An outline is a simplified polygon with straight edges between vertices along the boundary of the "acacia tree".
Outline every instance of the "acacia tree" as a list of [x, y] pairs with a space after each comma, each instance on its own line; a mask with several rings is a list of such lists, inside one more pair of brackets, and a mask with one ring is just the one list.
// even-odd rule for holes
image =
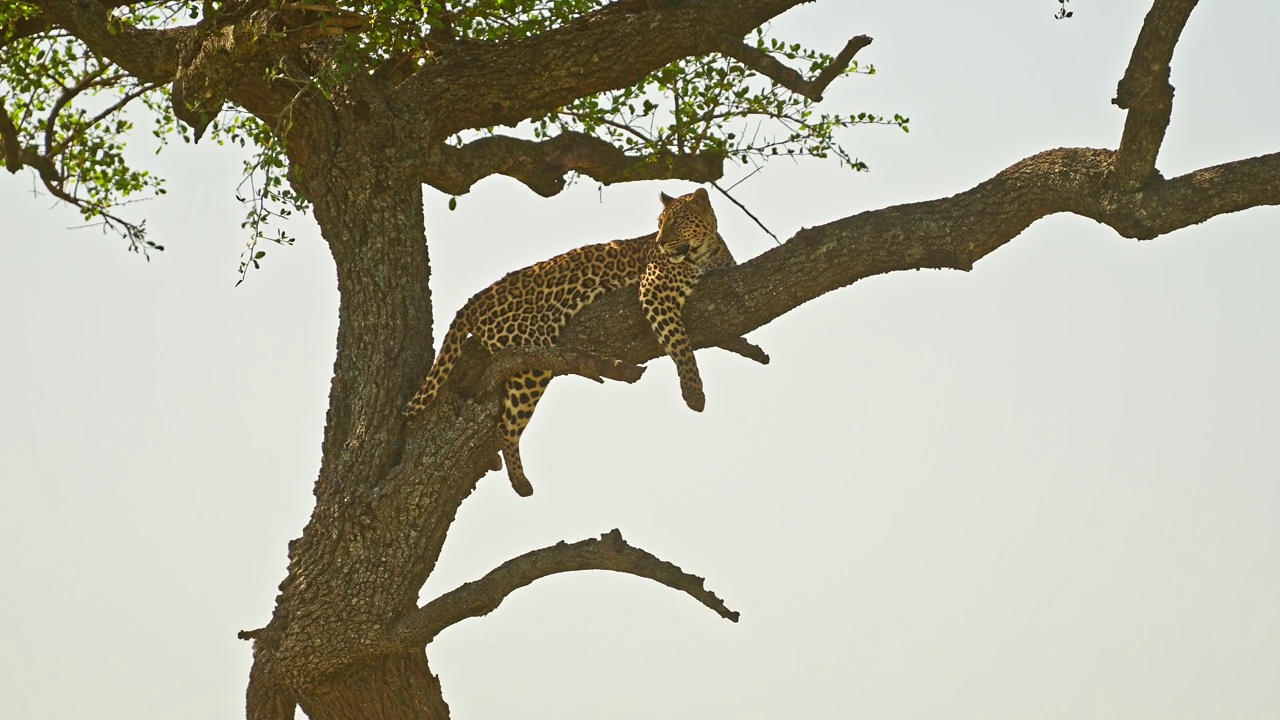
[[[512, 591], [550, 573], [597, 568], [633, 573], [682, 590], [728, 619], [737, 617], [696, 578], [624, 542], [619, 534], [535, 550], [419, 607], [418, 598], [456, 513], [496, 455], [501, 379], [527, 365], [634, 379], [637, 363], [660, 354], [631, 292], [606, 296], [572, 322], [562, 338], [572, 354], [534, 348], [490, 357], [472, 347], [464, 356], [452, 388], [470, 399], [440, 402], [421, 419], [406, 422], [398, 412], [430, 363], [430, 271], [422, 210], [423, 183], [458, 195], [484, 176], [503, 173], [548, 196], [573, 172], [607, 182], [668, 178], [714, 181], [726, 162], [782, 152], [833, 154], [856, 164], [833, 140], [832, 129], [880, 117], [815, 116], [810, 106], [867, 40], [855, 37], [836, 58], [777, 43], [756, 30], [801, 0], [601, 0], [426, 2], [410, 7], [354, 3], [132, 3], [115, 0], [53, 0], [4, 4], [6, 105], [0, 117], [5, 163], [10, 172], [30, 168], [55, 195], [120, 230], [142, 253], [155, 249], [143, 226], [114, 208], [119, 198], [157, 183], [121, 159], [119, 111], [135, 99], [156, 109], [161, 131], [257, 143], [248, 226], [261, 239], [271, 214], [311, 208], [337, 265], [341, 304], [337, 353], [313, 516], [290, 550], [290, 566], [269, 625], [244, 634], [255, 643], [247, 709], [250, 718], [291, 718], [296, 705], [313, 717], [446, 717], [447, 711], [423, 648], [445, 627], [492, 610]], [[949, 198], [869, 212], [803, 231], [776, 250], [705, 281], [688, 307], [688, 326], [698, 346], [723, 346], [764, 360], [739, 337], [819, 295], [872, 275], [908, 268], [966, 268], [1045, 215], [1070, 211], [1105, 223], [1125, 237], [1151, 238], [1220, 214], [1280, 201], [1280, 153], [1240, 160], [1165, 180], [1154, 165], [1173, 108], [1168, 63], [1194, 1], [1155, 0], [1114, 101], [1129, 113], [1117, 150], [1056, 149], [1027, 158], [971, 190]], [[756, 116], [780, 123], [780, 134], [747, 136], [736, 123]], [[523, 137], [488, 130], [531, 120]], [[808, 79], [781, 60], [808, 62]], [[252, 247], [244, 269], [262, 258]]]

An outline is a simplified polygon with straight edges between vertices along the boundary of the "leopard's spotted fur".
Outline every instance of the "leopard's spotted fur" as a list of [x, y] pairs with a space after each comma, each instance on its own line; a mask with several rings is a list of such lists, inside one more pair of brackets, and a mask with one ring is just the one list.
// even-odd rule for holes
[[[585, 246], [511, 273], [476, 294], [461, 308], [444, 338], [439, 354], [421, 387], [404, 410], [410, 416], [430, 405], [448, 376], [468, 335], [473, 335], [492, 353], [509, 346], [554, 346], [562, 328], [578, 311], [609, 290], [638, 283], [642, 307], [662, 347], [677, 365], [683, 397], [690, 408], [701, 412], [705, 403], [700, 376], [682, 318], [682, 307], [699, 278], [707, 271], [737, 264], [717, 231], [717, 221], [705, 188], [677, 198], [661, 195], [663, 206], [657, 233], [633, 239]], [[510, 378], [502, 419], [502, 450], [511, 483], [518, 494], [526, 497], [534, 490], [523, 472], [518, 442], [553, 374], [547, 371], [528, 370]]]

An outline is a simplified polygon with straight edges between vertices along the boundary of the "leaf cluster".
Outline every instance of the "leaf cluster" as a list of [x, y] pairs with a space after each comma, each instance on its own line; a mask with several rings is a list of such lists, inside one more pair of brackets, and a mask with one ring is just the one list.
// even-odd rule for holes
[[[145, 239], [145, 225], [117, 217], [114, 209], [144, 193], [163, 194], [162, 180], [126, 161], [126, 137], [134, 126], [126, 109], [137, 99], [146, 107], [161, 149], [174, 137], [193, 142], [191, 130], [173, 116], [168, 87], [147, 85], [89, 51], [80, 41], [59, 29], [12, 39], [7, 33], [39, 11], [25, 0], [0, 0], [0, 89], [27, 162], [54, 196], [76, 205], [83, 217], [124, 234], [134, 250], [163, 249]], [[881, 124], [908, 130], [908, 119], [900, 115], [818, 112], [814, 100], [786, 89], [731, 57], [716, 54], [679, 60], [652, 73], [637, 85], [581, 99], [531, 121], [530, 132], [538, 139], [569, 131], [596, 136], [634, 155], [660, 161], [665, 157], [703, 155], [754, 165], [774, 156], [836, 158], [845, 166], [861, 171], [867, 167], [841, 144], [841, 132], [858, 125]], [[324, 62], [308, 64], [310, 77], [286, 76], [282, 65], [268, 70], [268, 79], [295, 83], [299, 93], [310, 87], [329, 97], [353, 76], [374, 73], [383, 63], [409, 61], [417, 68], [444, 61], [450, 52], [479, 45], [510, 42], [558, 28], [609, 3], [603, 0], [336, 0], [330, 4], [288, 3], [277, 6], [283, 11], [301, 13], [325, 47]], [[247, 209], [242, 226], [249, 234], [240, 267], [241, 278], [265, 256], [259, 241], [293, 242], [275, 223], [309, 206], [289, 185], [284, 141], [287, 118], [264, 120], [229, 105], [208, 129], [211, 140], [251, 151], [237, 195]], [[204, 13], [232, 13], [244, 3], [179, 1], [123, 5], [112, 10], [114, 27], [169, 28], [204, 17]], [[746, 42], [811, 77], [833, 62], [833, 56], [775, 38], [761, 27]], [[875, 66], [854, 63], [841, 74], [875, 74]]]
[[[776, 156], [827, 158], [834, 155], [843, 165], [859, 171], [868, 169], [866, 164], [851, 155], [839, 142], [837, 132], [857, 125], [872, 124], [893, 125], [909, 132], [909, 118], [895, 114], [892, 118], [872, 113], [848, 114], [817, 112], [815, 101], [786, 89], [737, 61], [721, 55], [682, 59], [650, 74], [638, 85], [582, 99], [536, 120], [535, 136], [548, 137], [558, 131], [576, 131], [595, 135], [636, 153], [654, 156], [710, 153], [748, 165]], [[762, 27], [753, 37], [755, 48], [802, 67], [813, 76], [833, 62], [833, 56], [773, 38]], [[874, 65], [860, 66], [855, 60], [841, 75], [876, 74]]]
[[[115, 208], [142, 193], [164, 194], [162, 180], [147, 171], [136, 168], [125, 159], [125, 138], [134, 127], [126, 108], [138, 100], [152, 108], [159, 99], [156, 87], [142, 82], [87, 49], [80, 41], [58, 30], [22, 37], [12, 36], [19, 22], [35, 17], [38, 12], [29, 4], [7, 0], [0, 7], [0, 21], [5, 33], [0, 43], [0, 107], [7, 116], [8, 147], [20, 147], [19, 161], [32, 168], [42, 184], [54, 196], [76, 207], [85, 221], [118, 232], [129, 240], [131, 250], [143, 253], [164, 248], [146, 238], [145, 223], [128, 221], [115, 213]], [[143, 6], [123, 11], [131, 22], [159, 21], [156, 6]]]

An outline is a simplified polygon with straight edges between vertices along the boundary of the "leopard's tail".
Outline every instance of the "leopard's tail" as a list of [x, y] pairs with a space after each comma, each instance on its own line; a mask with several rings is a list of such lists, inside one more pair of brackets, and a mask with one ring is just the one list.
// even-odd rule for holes
[[470, 333], [470, 325], [467, 309], [465, 306], [457, 315], [443, 339], [440, 350], [424, 381], [417, 392], [402, 411], [405, 416], [412, 416], [429, 406], [448, 377], [458, 358], [464, 341]]

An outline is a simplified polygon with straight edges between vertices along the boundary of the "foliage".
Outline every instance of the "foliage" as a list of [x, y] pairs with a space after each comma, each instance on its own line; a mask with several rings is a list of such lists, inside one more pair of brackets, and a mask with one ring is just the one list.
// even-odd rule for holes
[[[708, 153], [732, 159], [745, 165], [776, 155], [826, 157], [833, 155], [853, 170], [866, 170], [868, 165], [852, 157], [836, 139], [836, 131], [862, 124], [889, 124], [908, 130], [908, 119], [898, 114], [891, 119], [870, 113], [844, 114], [816, 113], [814, 101], [778, 86], [729, 57], [715, 56], [680, 60], [657, 71], [635, 86], [583, 99], [538, 120], [536, 133], [540, 138], [554, 134], [553, 129], [592, 133], [634, 152], [658, 155], [667, 154]], [[759, 28], [754, 37], [755, 48], [803, 65], [814, 76], [833, 61], [834, 57], [769, 37]], [[843, 74], [876, 74], [873, 64], [861, 69], [855, 60]]]
[[164, 248], [146, 239], [145, 224], [126, 221], [111, 211], [135, 194], [145, 191], [163, 195], [162, 181], [146, 171], [133, 168], [125, 159], [125, 138], [134, 126], [124, 111], [136, 99], [153, 106], [156, 88], [140, 81], [88, 51], [82, 43], [60, 32], [50, 32], [28, 37], [11, 38], [17, 23], [37, 15], [33, 6], [5, 0], [0, 6], [4, 35], [0, 42], [0, 92], [16, 144], [24, 149], [23, 160], [35, 170], [41, 182], [55, 196], [75, 206], [85, 220], [119, 232], [130, 241], [130, 249], [144, 253]]
[[[160, 179], [126, 161], [125, 142], [132, 125], [125, 107], [139, 99], [150, 113], [161, 150], [173, 136], [191, 143], [191, 131], [173, 116], [168, 87], [147, 85], [89, 52], [81, 42], [57, 30], [11, 39], [7, 33], [37, 11], [22, 0], [0, 0], [0, 23], [9, 30], [0, 42], [0, 93], [13, 99], [2, 109], [10, 115], [22, 146], [34, 149], [48, 167], [30, 163], [52, 194], [77, 206], [83, 216], [125, 234], [134, 250], [162, 249], [145, 238], [145, 227], [113, 215], [114, 209], [142, 192], [164, 193]], [[731, 58], [714, 55], [680, 60], [653, 73], [635, 86], [580, 99], [533, 121], [524, 131], [542, 139], [568, 130], [594, 135], [637, 155], [710, 154], [752, 166], [772, 156], [834, 157], [857, 171], [867, 167], [840, 144], [838, 132], [861, 124], [889, 124], [908, 130], [908, 119], [867, 113], [819, 113], [813, 100], [782, 88]], [[376, 70], [382, 63], [409, 62], [424, 68], [463, 44], [511, 41], [555, 29], [609, 3], [599, 0], [340, 0], [331, 4], [303, 5], [334, 21], [341, 32], [324, 40], [327, 60], [312, 70], [312, 77], [289, 77], [277, 68], [276, 77], [332, 96], [352, 78]], [[263, 120], [231, 106], [208, 129], [211, 140], [251, 151], [237, 196], [247, 207], [243, 227], [249, 234], [240, 267], [241, 277], [266, 255], [257, 245], [264, 239], [288, 244], [292, 239], [272, 222], [307, 209], [307, 202], [287, 184], [287, 155], [279, 119]], [[231, 14], [246, 3], [204, 3], [184, 0], [121, 6], [112, 11], [117, 23], [149, 28], [172, 27], [204, 18], [209, 10]], [[832, 62], [832, 56], [779, 40], [760, 29], [748, 41], [756, 48], [813, 75]], [[875, 74], [874, 66], [853, 64], [843, 74]], [[493, 133], [493, 128], [478, 128], [466, 135]]]

